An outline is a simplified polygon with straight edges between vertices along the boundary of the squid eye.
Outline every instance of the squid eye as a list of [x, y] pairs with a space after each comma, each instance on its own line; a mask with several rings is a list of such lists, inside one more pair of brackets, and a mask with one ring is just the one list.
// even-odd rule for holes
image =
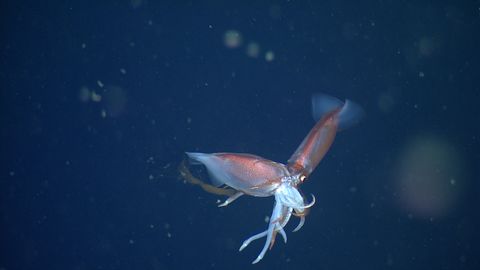
[[299, 178], [302, 183], [306, 178], [306, 176], [305, 175], [301, 175], [300, 178]]

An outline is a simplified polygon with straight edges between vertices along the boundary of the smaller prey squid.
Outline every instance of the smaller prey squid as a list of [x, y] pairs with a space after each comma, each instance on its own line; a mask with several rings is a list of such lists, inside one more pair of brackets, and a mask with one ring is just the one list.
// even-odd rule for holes
[[260, 253], [252, 263], [254, 264], [262, 260], [267, 250], [273, 246], [278, 232], [284, 241], [288, 241], [284, 228], [293, 214], [301, 219], [293, 231], [297, 231], [303, 226], [308, 209], [316, 203], [313, 195], [309, 203], [299, 190], [299, 185], [306, 180], [322, 159], [330, 147], [338, 131], [348, 127], [357, 122], [363, 114], [363, 110], [356, 104], [348, 100], [343, 102], [335, 98], [322, 94], [312, 96], [312, 111], [314, 118], [317, 122], [290, 158], [286, 164], [278, 163], [255, 155], [240, 153], [214, 153], [210, 154], [186, 152], [190, 159], [195, 163], [203, 164], [206, 168], [213, 184], [217, 186], [225, 185], [235, 190], [234, 194], [227, 198], [219, 207], [226, 206], [245, 194], [258, 197], [265, 197], [274, 196], [275, 201], [272, 213], [266, 230], [250, 237], [244, 241], [239, 250], [246, 248], [252, 241], [266, 237], [266, 241]]

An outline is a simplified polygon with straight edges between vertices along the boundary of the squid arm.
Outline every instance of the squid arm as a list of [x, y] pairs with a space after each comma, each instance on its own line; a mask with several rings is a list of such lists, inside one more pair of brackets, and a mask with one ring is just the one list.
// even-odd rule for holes
[[[241, 196], [236, 194], [240, 193], [231, 188], [225, 187], [224, 188], [220, 187], [216, 187], [210, 184], [208, 184], [199, 179], [192, 175], [187, 165], [187, 161], [183, 160], [180, 164], [178, 168], [179, 173], [181, 178], [182, 178], [188, 183], [199, 186], [205, 191], [212, 194], [224, 196], [228, 196], [229, 197], [223, 204], [218, 206], [225, 206], [232, 202], [237, 198]], [[235, 197], [232, 199], [230, 198]]]

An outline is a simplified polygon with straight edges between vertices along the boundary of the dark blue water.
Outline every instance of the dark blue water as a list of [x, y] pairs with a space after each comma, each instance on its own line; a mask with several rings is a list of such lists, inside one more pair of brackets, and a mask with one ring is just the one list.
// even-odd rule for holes
[[[0, 269], [457, 269], [478, 269], [479, 265], [479, 148], [480, 1], [370, 1], [358, 3], [343, 1], [254, 1], [247, 3], [212, 1], [207, 3], [133, 0], [123, 1], [5, 1], [0, 4], [1, 47], [0, 58], [0, 164]], [[260, 239], [239, 254], [238, 249], [245, 238], [266, 229], [265, 217], [271, 214], [273, 198], [243, 197], [226, 208], [216, 208], [217, 200], [224, 200], [180, 179], [177, 168], [186, 151], [251, 153], [284, 163], [313, 125], [309, 98], [317, 92], [355, 101], [367, 111], [362, 123], [339, 133], [329, 153], [302, 187], [304, 194], [315, 194], [317, 200], [300, 232], [291, 233], [297, 221], [287, 225], [288, 245], [279, 239], [260, 264], [250, 266], [264, 244]], [[207, 182], [206, 172], [195, 166], [193, 172]]]

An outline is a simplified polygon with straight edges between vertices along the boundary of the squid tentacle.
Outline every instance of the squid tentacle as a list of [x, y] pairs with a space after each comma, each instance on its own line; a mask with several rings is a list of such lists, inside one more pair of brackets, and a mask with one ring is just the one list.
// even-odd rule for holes
[[300, 220], [299, 223], [293, 231], [294, 232], [296, 232], [302, 228], [305, 222], [305, 216], [300, 216]]
[[266, 232], [266, 240], [263, 248], [260, 253], [257, 257], [251, 264], [255, 264], [262, 260], [264, 256], [268, 249], [274, 235], [275, 230], [277, 226], [278, 221], [277, 219], [281, 217], [281, 212], [282, 204], [277, 201], [276, 200], [275, 204], [270, 220], [274, 220], [276, 222], [270, 222], [268, 228]]
[[217, 206], [220, 207], [224, 207], [228, 205], [243, 195], [245, 194], [242, 192], [236, 192], [236, 193], [229, 197], [222, 203]]
[[266, 236], [268, 231], [269, 230], [266, 230], [262, 232], [250, 237], [244, 241], [240, 248], [239, 247], [239, 251], [241, 251], [245, 248], [253, 241], [261, 238]]
[[[251, 264], [255, 264], [262, 260], [268, 249], [270, 245], [274, 242], [274, 237], [278, 231], [282, 236], [284, 241], [287, 242], [287, 237], [285, 231], [283, 230], [284, 222], [279, 222], [284, 220], [282, 215], [285, 207], [279, 200], [276, 200], [275, 203], [267, 230], [252, 236], [245, 240], [242, 245], [239, 249], [240, 252], [249, 245], [253, 241], [266, 236], [266, 240], [263, 248], [257, 257]], [[287, 211], [291, 213], [291, 210]]]

